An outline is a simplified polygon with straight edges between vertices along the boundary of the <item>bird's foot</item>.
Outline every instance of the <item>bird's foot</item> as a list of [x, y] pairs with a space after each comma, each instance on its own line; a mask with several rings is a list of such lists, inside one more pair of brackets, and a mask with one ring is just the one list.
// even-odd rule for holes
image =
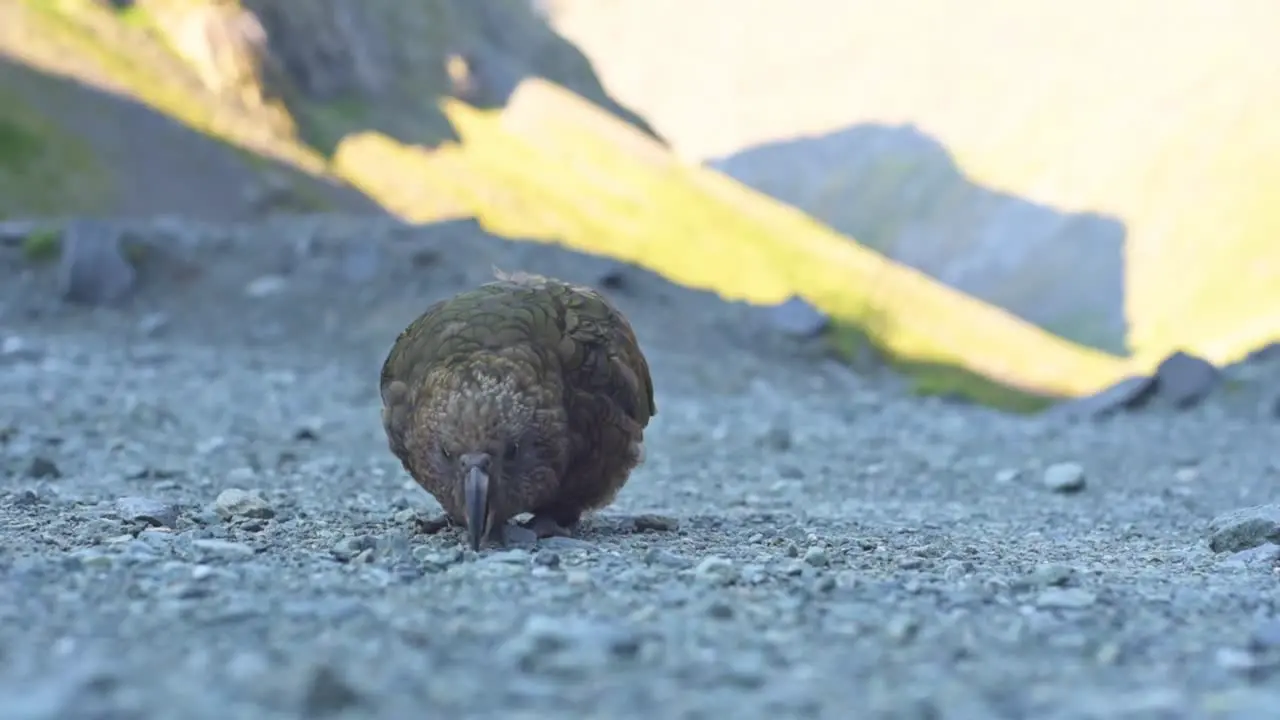
[[568, 527], [562, 525], [551, 517], [546, 515], [535, 515], [525, 522], [520, 524], [520, 526], [534, 533], [538, 539], [545, 539], [555, 537], [572, 537], [572, 526]]
[[454, 524], [446, 512], [431, 518], [415, 517], [415, 529], [422, 534], [431, 535], [437, 534]]

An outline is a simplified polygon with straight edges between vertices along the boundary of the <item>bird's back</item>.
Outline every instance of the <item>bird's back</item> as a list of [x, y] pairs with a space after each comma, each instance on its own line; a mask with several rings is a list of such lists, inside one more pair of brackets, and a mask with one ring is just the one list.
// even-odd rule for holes
[[656, 411], [648, 365], [629, 322], [606, 298], [595, 290], [542, 276], [523, 273], [497, 274], [497, 280], [434, 303], [400, 333], [383, 364], [380, 384], [384, 395], [390, 383], [397, 380], [415, 388], [433, 367], [461, 363], [478, 353], [527, 354], [530, 362], [559, 365], [567, 382], [612, 395], [634, 420], [644, 426]]

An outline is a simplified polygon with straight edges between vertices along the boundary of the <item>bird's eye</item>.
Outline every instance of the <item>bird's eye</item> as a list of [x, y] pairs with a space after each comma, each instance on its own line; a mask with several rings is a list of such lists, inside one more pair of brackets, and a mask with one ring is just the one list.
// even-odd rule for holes
[[510, 442], [505, 446], [504, 453], [504, 460], [509, 461], [513, 461], [518, 457], [519, 449], [519, 444], [515, 442]]

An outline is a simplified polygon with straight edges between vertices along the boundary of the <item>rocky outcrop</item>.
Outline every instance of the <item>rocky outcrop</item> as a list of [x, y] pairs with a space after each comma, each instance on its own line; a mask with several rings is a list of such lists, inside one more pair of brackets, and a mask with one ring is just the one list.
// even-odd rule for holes
[[439, 97], [451, 94], [480, 107], [501, 106], [522, 78], [537, 75], [562, 85], [651, 133], [641, 117], [621, 106], [605, 92], [586, 57], [548, 27], [527, 1], [511, 0], [479, 3], [472, 0], [410, 0], [405, 2], [345, 0], [287, 3], [270, 0], [208, 0], [178, 3], [172, 0], [138, 0], [136, 9], [151, 19], [172, 49], [186, 61], [208, 90], [231, 97], [250, 108], [284, 102], [309, 140], [329, 151], [350, 132], [374, 129], [404, 142], [431, 145], [453, 136], [435, 104]]

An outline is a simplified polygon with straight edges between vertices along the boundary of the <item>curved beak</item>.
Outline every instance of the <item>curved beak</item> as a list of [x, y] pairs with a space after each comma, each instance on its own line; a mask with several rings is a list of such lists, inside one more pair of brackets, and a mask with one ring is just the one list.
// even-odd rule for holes
[[464, 492], [467, 522], [468, 540], [473, 551], [479, 551], [481, 543], [487, 533], [487, 527], [489, 516], [489, 476], [483, 469], [474, 466], [468, 469], [466, 478], [464, 482]]

